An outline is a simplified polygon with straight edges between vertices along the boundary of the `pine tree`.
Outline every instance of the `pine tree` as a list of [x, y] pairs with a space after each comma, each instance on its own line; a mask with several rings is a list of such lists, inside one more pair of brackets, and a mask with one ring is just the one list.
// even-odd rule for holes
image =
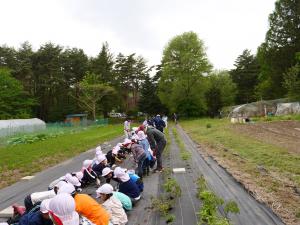
[[97, 75], [101, 80], [103, 82], [110, 84], [112, 84], [114, 79], [113, 74], [113, 67], [114, 63], [113, 56], [110, 52], [108, 43], [106, 42], [104, 43], [103, 44], [101, 50], [97, 57], [91, 60], [91, 71]]
[[296, 53], [300, 51], [300, 0], [278, 0], [275, 4], [275, 10], [269, 17], [269, 25], [270, 27], [266, 35], [266, 40], [258, 49], [258, 58], [261, 68], [260, 83], [258, 87], [258, 91], [260, 96], [266, 99], [268, 99], [284, 97], [287, 92], [284, 85], [284, 75], [290, 67], [294, 66], [296, 62], [295, 57]]
[[157, 94], [157, 83], [154, 82], [150, 77], [151, 76], [146, 76], [145, 80], [142, 84], [140, 93], [140, 97], [138, 105], [139, 107], [139, 111], [152, 115], [159, 113], [166, 112], [165, 108], [162, 104]]
[[243, 52], [237, 59], [234, 66], [236, 67], [235, 69], [230, 72], [233, 81], [237, 86], [236, 104], [242, 104], [251, 102], [256, 100], [255, 89], [256, 85], [258, 84], [258, 80], [259, 72], [260, 72], [258, 63], [256, 58], [252, 55], [250, 51], [246, 49]]

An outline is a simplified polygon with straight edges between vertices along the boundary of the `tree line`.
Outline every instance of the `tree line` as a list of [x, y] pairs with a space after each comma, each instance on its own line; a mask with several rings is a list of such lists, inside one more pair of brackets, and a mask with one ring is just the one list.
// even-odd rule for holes
[[82, 49], [74, 48], [67, 48], [51, 43], [46, 43], [40, 47], [37, 51], [34, 51], [29, 43], [25, 41], [18, 50], [4, 45], [0, 47], [0, 74], [1, 78], [0, 103], [0, 119], [37, 117], [47, 121], [60, 121], [64, 119], [65, 115], [80, 112], [87, 112], [94, 120], [101, 113], [105, 116], [113, 109], [121, 112], [133, 110], [137, 110], [138, 98], [142, 82], [149, 76], [152, 67], [148, 67], [144, 58], [135, 54], [126, 55], [119, 53], [115, 58], [110, 52], [108, 44], [104, 43], [99, 53], [96, 57], [88, 57]]
[[31, 45], [26, 41], [18, 50], [4, 45], [0, 47], [0, 107], [0, 119], [15, 118], [37, 117], [47, 121], [53, 121], [62, 120], [66, 114], [81, 112], [87, 112], [94, 120], [101, 113], [105, 116], [112, 110], [134, 114], [138, 111], [150, 114], [163, 113], [170, 114], [174, 112], [184, 116], [218, 116], [224, 106], [236, 105], [265, 99], [288, 98], [292, 101], [300, 101], [300, 1], [292, 0], [278, 0], [275, 4], [275, 10], [269, 15], [269, 29], [266, 34], [265, 41], [259, 46], [256, 54], [252, 54], [247, 48], [235, 60], [234, 69], [227, 71], [214, 70], [206, 55], [204, 43], [194, 32], [186, 32], [171, 39], [164, 49], [160, 65], [149, 66], [144, 58], [135, 54], [124, 55], [120, 52], [116, 57], [110, 52], [108, 44], [104, 43], [97, 57], [88, 57], [81, 48], [67, 48], [51, 43], [44, 44], [37, 51], [33, 51]]
[[291, 101], [300, 101], [300, 1], [294, 0], [278, 0], [275, 4], [275, 10], [269, 16], [269, 29], [266, 34], [265, 41], [259, 46], [256, 55], [252, 54], [247, 48], [238, 56], [234, 64], [234, 69], [227, 71], [212, 71], [212, 67], [207, 58], [202, 40], [194, 32], [188, 32], [173, 38], [164, 49], [162, 63], [162, 76], [158, 86], [160, 98], [170, 111], [175, 111], [187, 116], [197, 116], [206, 115], [215, 116], [219, 114], [223, 106], [236, 105], [243, 104], [255, 101], [282, 98], [287, 98]]

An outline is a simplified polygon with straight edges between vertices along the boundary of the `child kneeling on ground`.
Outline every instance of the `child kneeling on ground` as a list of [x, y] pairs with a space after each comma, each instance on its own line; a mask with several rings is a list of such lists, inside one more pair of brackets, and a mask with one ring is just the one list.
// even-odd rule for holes
[[125, 225], [128, 221], [127, 216], [123, 208], [121, 201], [114, 196], [113, 193], [113, 189], [112, 185], [108, 184], [104, 184], [97, 190], [97, 194], [99, 194], [102, 201], [103, 201], [102, 205], [108, 212], [111, 215], [110, 220], [112, 224], [117, 225]]

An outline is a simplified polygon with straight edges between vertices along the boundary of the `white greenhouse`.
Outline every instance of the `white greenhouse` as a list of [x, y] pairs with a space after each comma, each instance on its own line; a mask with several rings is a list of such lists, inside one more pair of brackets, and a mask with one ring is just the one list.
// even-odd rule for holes
[[37, 118], [33, 118], [31, 119], [20, 119], [4, 120], [0, 120], [0, 137], [10, 136], [19, 133], [27, 133], [34, 132], [46, 129], [46, 123], [43, 121]]

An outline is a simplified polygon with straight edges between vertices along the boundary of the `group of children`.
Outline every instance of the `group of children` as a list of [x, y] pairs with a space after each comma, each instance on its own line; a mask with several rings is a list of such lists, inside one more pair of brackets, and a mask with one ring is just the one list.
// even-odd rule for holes
[[[157, 167], [153, 172], [161, 172], [163, 168], [161, 158], [161, 154], [166, 143], [163, 133], [150, 125], [142, 125], [137, 128], [133, 128], [131, 133], [123, 142], [118, 144], [105, 154], [99, 145], [95, 150], [95, 155], [93, 159], [87, 159], [83, 161], [81, 170], [77, 172], [68, 173], [50, 183], [47, 191], [33, 193], [25, 197], [24, 202], [25, 207], [14, 205], [14, 216], [7, 221], [7, 224], [32, 225], [52, 224], [59, 225], [77, 225], [81, 224], [112, 225], [123, 225], [128, 223], [127, 214], [140, 199], [144, 188], [143, 177], [147, 176], [157, 160]], [[118, 166], [127, 158], [134, 161], [136, 166], [135, 170], [129, 170]], [[96, 196], [97, 200], [85, 193], [85, 188], [97, 184]]]

